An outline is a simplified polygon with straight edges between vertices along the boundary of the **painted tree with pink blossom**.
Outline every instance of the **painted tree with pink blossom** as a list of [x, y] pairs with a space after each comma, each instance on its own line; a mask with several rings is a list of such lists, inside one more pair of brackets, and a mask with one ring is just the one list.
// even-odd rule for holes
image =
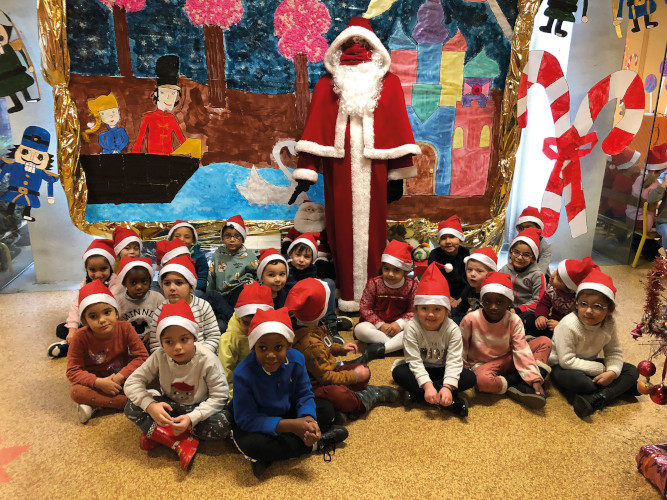
[[226, 97], [225, 55], [224, 50], [224, 32], [241, 20], [244, 12], [241, 0], [186, 0], [184, 9], [194, 26], [203, 26], [205, 55], [206, 59], [209, 91], [209, 105], [213, 107], [225, 107]]
[[301, 129], [305, 124], [309, 102], [309, 87], [308, 62], [314, 63], [322, 61], [329, 44], [323, 36], [329, 29], [331, 24], [331, 18], [327, 7], [319, 0], [284, 0], [276, 9], [274, 16], [275, 35], [280, 38], [277, 47], [281, 54], [286, 58], [294, 62], [295, 70], [295, 100], [297, 123]]
[[115, 34], [119, 72], [121, 76], [133, 76], [129, 39], [126, 15], [127, 12], [134, 12], [141, 11], [145, 6], [145, 0], [99, 0], [100, 3], [111, 9], [113, 18]]

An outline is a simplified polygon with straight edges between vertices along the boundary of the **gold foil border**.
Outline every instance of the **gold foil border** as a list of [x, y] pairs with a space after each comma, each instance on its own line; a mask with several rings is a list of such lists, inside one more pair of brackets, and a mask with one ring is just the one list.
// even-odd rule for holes
[[[154, 239], [172, 225], [174, 221], [151, 222], [107, 221], [90, 224], [86, 221], [87, 189], [84, 173], [79, 162], [79, 149], [80, 129], [76, 106], [69, 93], [70, 60], [67, 45], [65, 0], [38, 0], [38, 19], [41, 50], [42, 72], [45, 80], [53, 89], [56, 136], [58, 140], [57, 157], [60, 179], [67, 198], [72, 223], [79, 229], [92, 235], [109, 236], [116, 226], [131, 227], [138, 231], [143, 239]], [[481, 224], [465, 226], [467, 247], [476, 248], [492, 245], [498, 252], [502, 243], [507, 205], [510, 192], [521, 131], [517, 124], [516, 107], [520, 74], [528, 56], [535, 16], [541, 0], [520, 0], [518, 7], [519, 13], [515, 24], [509, 64], [502, 103], [498, 140], [498, 153], [499, 163], [497, 173], [503, 180], [492, 194], [490, 209], [491, 218]], [[414, 230], [415, 238], [421, 241], [433, 240], [437, 233], [437, 222], [417, 218], [402, 221], [407, 227]], [[192, 221], [203, 241], [219, 241], [219, 233], [223, 220], [208, 221]], [[292, 226], [292, 221], [246, 221], [249, 232], [286, 231]]]

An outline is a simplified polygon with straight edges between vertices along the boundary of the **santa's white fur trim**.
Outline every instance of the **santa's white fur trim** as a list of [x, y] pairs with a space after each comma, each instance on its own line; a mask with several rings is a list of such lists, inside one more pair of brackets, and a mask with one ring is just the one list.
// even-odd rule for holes
[[397, 169], [393, 169], [389, 170], [388, 175], [388, 180], [399, 180], [411, 178], [417, 176], [418, 172], [416, 166], [406, 167]]
[[252, 315], [256, 314], [257, 310], [266, 310], [273, 309], [273, 307], [267, 304], [259, 303], [261, 304], [246, 304], [242, 306], [238, 307], [234, 309], [237, 316], [237, 318], [241, 318], [245, 316]]
[[329, 73], [333, 73], [335, 64], [338, 58], [335, 53], [340, 50], [345, 42], [355, 36], [360, 36], [370, 44], [371, 50], [380, 54], [382, 61], [382, 68], [385, 72], [389, 71], [391, 60], [389, 53], [380, 40], [373, 32], [360, 26], [351, 26], [344, 29], [334, 40], [326, 51], [324, 60], [325, 68]]
[[514, 298], [513, 290], [501, 284], [497, 283], [491, 283], [482, 287], [480, 291], [480, 298], [484, 296], [487, 293], [496, 293], [505, 296], [513, 302]]
[[414, 300], [414, 306], [425, 305], [439, 305], [445, 307], [449, 310], [451, 310], [451, 303], [449, 297], [442, 295], [438, 296], [434, 295], [415, 295]]
[[381, 262], [387, 263], [392, 265], [404, 271], [410, 271], [412, 268], [412, 262], [406, 262], [401, 260], [397, 258], [392, 255], [386, 254], [382, 254], [381, 258]]
[[317, 182], [318, 178], [317, 171], [305, 168], [296, 168], [292, 174], [294, 179], [298, 181], [303, 180], [309, 181], [313, 184]]
[[355, 312], [359, 311], [360, 307], [360, 305], [358, 301], [348, 301], [340, 299], [338, 299], [338, 307], [340, 311], [347, 312]]
[[367, 273], [369, 235], [370, 213], [371, 173], [372, 164], [371, 160], [363, 156], [363, 140], [362, 119], [357, 116], [350, 116], [350, 145], [352, 200], [352, 211], [354, 215], [352, 221], [353, 247], [353, 267], [352, 271], [353, 281], [353, 295], [355, 302], [360, 300], [368, 278]]
[[343, 158], [345, 153], [344, 150], [338, 150], [332, 146], [326, 146], [310, 141], [302, 140], [297, 142], [295, 149], [296, 153], [306, 152], [317, 156], [333, 158]]
[[257, 341], [264, 335], [274, 333], [280, 334], [291, 344], [294, 339], [294, 332], [283, 323], [279, 321], [266, 321], [258, 325], [249, 333], [248, 340], [250, 349], [252, 349]]
[[171, 315], [173, 316], [168, 316], [161, 320], [157, 323], [156, 332], [156, 336], [159, 338], [162, 332], [167, 328], [171, 326], [180, 326], [186, 329], [190, 333], [197, 339], [198, 337], [199, 327], [197, 321], [192, 321], [184, 317], [176, 315]]
[[390, 159], [395, 159], [410, 154], [414, 154], [416, 155], [421, 154], [421, 148], [415, 144], [405, 144], [395, 148], [387, 149], [364, 148], [364, 156], [373, 159], [383, 160]]
[[99, 303], [105, 303], [110, 305], [114, 307], [118, 312], [118, 306], [117, 302], [113, 296], [109, 294], [105, 293], [97, 293], [86, 296], [79, 304], [79, 311], [80, 317], [83, 317], [86, 308], [94, 304]]

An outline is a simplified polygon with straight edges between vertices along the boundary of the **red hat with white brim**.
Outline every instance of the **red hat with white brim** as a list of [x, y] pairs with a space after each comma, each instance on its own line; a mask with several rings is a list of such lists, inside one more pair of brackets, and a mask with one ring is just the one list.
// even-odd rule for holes
[[224, 224], [221, 230], [221, 239], [226, 227], [231, 227], [238, 231], [241, 235], [244, 243], [245, 242], [247, 235], [245, 224], [241, 216], [240, 215], [236, 215], [229, 218]]
[[492, 247], [484, 247], [474, 251], [471, 255], [464, 258], [464, 264], [468, 265], [467, 264], [470, 260], [474, 260], [479, 262], [486, 266], [492, 271], [497, 271], [497, 255]]
[[313, 259], [317, 258], [318, 252], [318, 243], [319, 233], [304, 233], [297, 237], [289, 246], [287, 252], [288, 256], [292, 252], [293, 248], [298, 244], [304, 244], [311, 248], [313, 255]]
[[182, 275], [193, 288], [196, 287], [197, 279], [194, 262], [192, 258], [188, 256], [182, 255], [183, 256], [178, 256], [172, 259], [164, 266], [162, 268], [159, 275], [159, 281], [161, 286], [163, 278], [170, 272], [174, 272]]
[[323, 281], [313, 278], [307, 278], [298, 282], [290, 291], [287, 296], [285, 303], [285, 307], [292, 312], [298, 320], [307, 322], [318, 321], [323, 317], [326, 312], [330, 296], [330, 290], [328, 285]]
[[294, 339], [294, 333], [292, 329], [290, 316], [286, 307], [280, 309], [258, 310], [252, 319], [249, 330], [248, 339], [250, 349], [252, 349], [257, 341], [263, 336], [268, 334], [275, 333], [281, 335], [291, 344]]
[[510, 275], [506, 273], [496, 272], [489, 272], [483, 281], [480, 291], [480, 298], [484, 296], [487, 293], [496, 293], [507, 297], [510, 301], [514, 302], [514, 296], [512, 283]]
[[166, 265], [170, 260], [180, 255], [190, 256], [190, 252], [186, 244], [178, 238], [171, 240], [161, 240], [156, 243], [156, 252], [157, 262], [162, 266]]
[[150, 276], [151, 281], [154, 275], [154, 271], [151, 259], [147, 257], [140, 257], [136, 258], [128, 257], [123, 257], [120, 261], [118, 276], [121, 283], [123, 283], [125, 277], [130, 270], [134, 268], [143, 268], [147, 270]]
[[425, 305], [439, 305], [451, 310], [451, 304], [449, 287], [446, 279], [435, 262], [429, 265], [423, 275], [417, 289], [414, 301], [414, 306]]
[[541, 230], [545, 229], [544, 228], [544, 224], [541, 218], [540, 212], [537, 208], [533, 207], [526, 207], [521, 213], [519, 217], [516, 222], [516, 226], [520, 225], [527, 222], [533, 223], [538, 225]]
[[109, 239], [95, 239], [89, 246], [83, 255], [84, 266], [87, 259], [94, 256], [102, 256], [107, 260], [111, 268], [113, 268], [115, 264], [116, 255], [113, 248], [113, 241]]
[[619, 153], [615, 155], [610, 155], [608, 158], [609, 163], [609, 167], [612, 171], [615, 168], [619, 170], [625, 170], [633, 166], [640, 158], [640, 152], [633, 149], [629, 147], [626, 147]]
[[567, 259], [560, 262], [557, 269], [559, 277], [570, 291], [576, 291], [579, 285], [593, 269], [599, 269], [599, 266], [593, 262], [593, 260], [588, 256], [581, 260], [571, 259]]
[[279, 261], [283, 262], [285, 264], [286, 276], [290, 275], [289, 274], [289, 268], [286, 260], [284, 256], [280, 254], [275, 248], [270, 248], [261, 250], [258, 262], [256, 277], [261, 281], [264, 270], [270, 262]]
[[198, 338], [199, 326], [195, 319], [190, 307], [184, 299], [172, 304], [167, 303], [163, 305], [157, 322], [156, 333], [158, 339], [165, 329], [171, 326], [179, 326], [185, 329], [197, 339]]
[[536, 260], [539, 255], [540, 240], [541, 230], [536, 228], [529, 228], [520, 232], [512, 241], [510, 247], [511, 249], [516, 243], [523, 242], [529, 246]]
[[439, 223], [438, 226], [437, 240], [439, 241], [444, 235], [452, 235], [456, 237], [463, 242], [465, 241], [465, 237], [459, 217], [456, 215], [454, 215]]
[[80, 317], [82, 317], [86, 308], [94, 304], [101, 303], [109, 304], [118, 310], [118, 303], [109, 289], [103, 284], [101, 280], [95, 280], [83, 286], [79, 291], [79, 311]]
[[387, 263], [405, 271], [410, 271], [413, 266], [412, 253], [412, 248], [410, 244], [396, 240], [392, 240], [387, 246], [381, 256], [381, 262]]
[[256, 282], [249, 284], [245, 284], [237, 300], [234, 310], [238, 318], [250, 315], [254, 315], [259, 310], [264, 310], [273, 309], [273, 300], [271, 290], [269, 287], [261, 285]]
[[326, 69], [330, 74], [335, 72], [336, 56], [337, 52], [341, 50], [344, 44], [351, 39], [358, 36], [367, 41], [372, 51], [381, 55], [381, 68], [388, 72], [391, 62], [391, 58], [385, 46], [373, 31], [369, 19], [361, 17], [351, 17], [347, 26], [333, 41], [325, 53], [324, 64]]
[[194, 226], [188, 222], [181, 220], [176, 220], [168, 232], [167, 239], [172, 241], [174, 232], [179, 228], [184, 227], [189, 227], [192, 231], [195, 243], [199, 242], [198, 241], [198, 234]]
[[142, 244], [141, 240], [137, 234], [134, 230], [121, 227], [116, 227], [113, 232], [113, 237], [114, 251], [116, 255], [120, 254], [120, 251], [124, 249], [127, 245], [134, 242], [138, 243], [140, 250], [142, 249]]
[[647, 170], [661, 170], [667, 168], [667, 142], [662, 144], [651, 147], [649, 152], [646, 166]]
[[613, 302], [615, 302], [615, 297], [617, 290], [614, 286], [612, 278], [598, 269], [593, 269], [588, 275], [578, 286], [576, 295], [578, 296], [581, 292], [591, 290], [596, 291], [604, 295]]

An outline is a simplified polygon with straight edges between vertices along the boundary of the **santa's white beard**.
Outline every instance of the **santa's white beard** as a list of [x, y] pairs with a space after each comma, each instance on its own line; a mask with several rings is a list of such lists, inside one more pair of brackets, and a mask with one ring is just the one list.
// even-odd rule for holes
[[294, 219], [294, 226], [299, 232], [304, 233], [314, 232], [315, 233], [319, 233], [323, 231], [325, 227], [325, 223], [324, 219], [320, 220], [311, 220], [298, 217], [298, 211]]
[[379, 63], [379, 54], [374, 53], [372, 61], [355, 65], [345, 65], [335, 64], [332, 76], [334, 81], [334, 90], [339, 96], [339, 111], [349, 115], [361, 116], [366, 111], [373, 111], [377, 105], [382, 87], [382, 79], [386, 71]]

